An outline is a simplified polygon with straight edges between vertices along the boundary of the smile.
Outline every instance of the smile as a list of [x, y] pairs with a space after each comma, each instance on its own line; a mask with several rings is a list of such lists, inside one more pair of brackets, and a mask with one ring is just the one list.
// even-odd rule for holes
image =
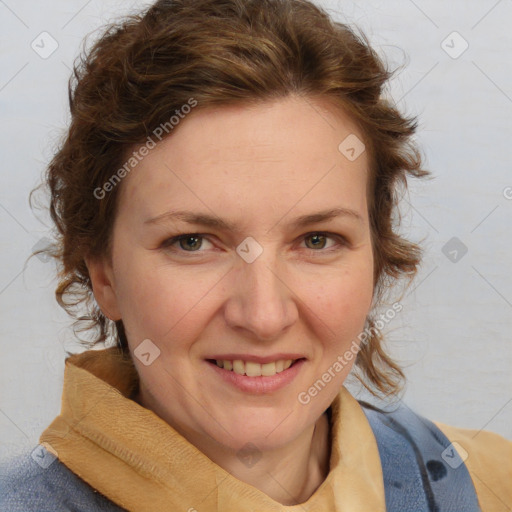
[[232, 371], [239, 375], [245, 375], [250, 377], [269, 376], [273, 376], [286, 370], [297, 360], [287, 359], [261, 364], [252, 361], [232, 360], [234, 361], [226, 360], [215, 360], [215, 362], [218, 367], [228, 371]]
[[306, 362], [305, 358], [297, 359], [280, 359], [273, 361], [263, 363], [259, 363], [252, 361], [245, 361], [238, 359], [207, 359], [206, 362], [211, 369], [227, 384], [234, 387], [243, 392], [258, 395], [276, 392], [290, 384], [298, 374], [303, 366]]

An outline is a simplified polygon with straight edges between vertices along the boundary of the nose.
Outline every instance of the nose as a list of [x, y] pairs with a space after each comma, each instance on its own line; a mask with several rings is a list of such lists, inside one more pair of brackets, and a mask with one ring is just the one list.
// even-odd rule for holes
[[295, 294], [290, 288], [283, 267], [275, 257], [270, 257], [269, 252], [265, 250], [262, 255], [253, 262], [248, 263], [240, 259], [237, 263], [237, 267], [231, 275], [229, 297], [225, 304], [224, 313], [227, 324], [233, 329], [247, 333], [253, 338], [262, 341], [271, 341], [279, 338], [297, 321], [298, 313]]

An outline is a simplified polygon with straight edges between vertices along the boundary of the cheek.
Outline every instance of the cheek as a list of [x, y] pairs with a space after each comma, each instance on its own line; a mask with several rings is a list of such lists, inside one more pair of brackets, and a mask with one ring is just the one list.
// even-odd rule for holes
[[310, 300], [306, 303], [323, 321], [333, 336], [333, 343], [339, 344], [341, 339], [345, 342], [349, 339], [355, 338], [363, 328], [372, 303], [373, 293], [373, 281], [372, 270], [362, 269], [357, 272], [341, 272], [326, 281], [318, 288], [311, 286], [310, 295], [314, 300]]
[[202, 301], [214, 287], [219, 278], [216, 271], [202, 277], [183, 269], [178, 272], [171, 266], [156, 265], [146, 258], [137, 258], [135, 254], [129, 261], [123, 261], [123, 267], [118, 267], [117, 282], [117, 294], [121, 313], [127, 333], [132, 343], [146, 338], [163, 341], [167, 337], [177, 337], [183, 340], [194, 334], [199, 327], [198, 315], [202, 310]]

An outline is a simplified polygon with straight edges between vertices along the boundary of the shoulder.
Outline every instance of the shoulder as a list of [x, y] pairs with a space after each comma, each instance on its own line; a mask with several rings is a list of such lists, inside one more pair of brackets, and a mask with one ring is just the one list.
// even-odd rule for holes
[[[464, 429], [433, 422], [417, 414], [404, 404], [400, 403], [386, 410], [379, 409], [366, 403], [361, 403], [376, 437], [382, 464], [385, 484], [387, 479], [389, 495], [398, 502], [405, 500], [408, 495], [423, 485], [426, 490], [426, 496], [431, 495], [437, 500], [457, 505], [462, 510], [477, 510], [497, 512], [510, 512], [512, 503], [512, 442], [493, 432]], [[401, 487], [419, 469], [419, 473], [426, 478], [420, 478], [404, 493], [400, 493], [392, 488], [393, 481], [400, 481]], [[460, 507], [461, 500], [467, 500], [467, 506]]]
[[457, 453], [468, 469], [480, 500], [483, 510], [504, 511], [509, 511], [512, 503], [512, 442], [495, 433], [483, 430], [474, 430], [455, 427], [436, 422], [436, 425], [451, 442]]
[[62, 511], [96, 511], [119, 512], [123, 510], [95, 490], [71, 471], [52, 454], [40, 445], [33, 451], [17, 457], [0, 465], [0, 509], [4, 512], [48, 512], [57, 510]]

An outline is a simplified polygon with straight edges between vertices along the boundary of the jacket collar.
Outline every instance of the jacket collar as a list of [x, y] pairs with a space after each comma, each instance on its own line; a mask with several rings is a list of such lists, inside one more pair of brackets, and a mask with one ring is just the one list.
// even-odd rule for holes
[[305, 503], [285, 507], [250, 485], [237, 479], [216, 464], [154, 413], [129, 398], [138, 387], [138, 377], [133, 363], [116, 348], [93, 350], [71, 356], [66, 360], [61, 412], [40, 437], [40, 442], [48, 443], [65, 465], [95, 489], [123, 508], [140, 511], [173, 510], [212, 512], [219, 510], [241, 512], [254, 510], [277, 511], [360, 510], [385, 511], [385, 502], [382, 472], [376, 440], [364, 413], [356, 400], [343, 387], [331, 405], [331, 448], [330, 471], [325, 481]]

